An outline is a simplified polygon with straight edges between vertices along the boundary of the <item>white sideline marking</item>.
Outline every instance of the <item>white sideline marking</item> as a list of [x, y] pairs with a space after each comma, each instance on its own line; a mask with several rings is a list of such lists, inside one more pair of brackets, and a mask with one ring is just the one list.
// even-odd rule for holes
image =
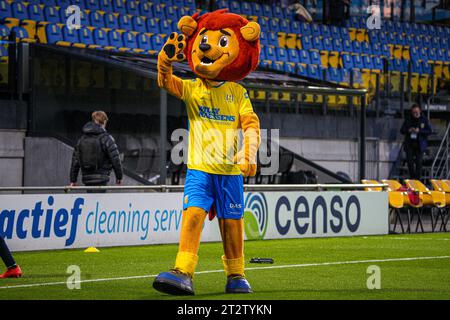
[[[425, 241], [450, 241], [450, 238], [418, 238], [400, 237], [390, 237], [389, 240], [406, 240]], [[375, 239], [377, 240], [382, 239], [386, 239], [388, 238], [378, 237], [363, 237], [363, 239]]]
[[[253, 267], [245, 268], [246, 271], [251, 270], [283, 269], [284, 268], [297, 268], [319, 266], [342, 265], [381, 262], [413, 261], [420, 260], [449, 259], [450, 259], [450, 256], [432, 256], [430, 257], [421, 257], [399, 258], [382, 259], [362, 260], [331, 262], [312, 263], [275, 266]], [[83, 283], [102, 282], [123, 280], [127, 280], [147, 278], [152, 278], [158, 275], [143, 275], [141, 276], [133, 276], [109, 278], [90, 279], [72, 282], [75, 283]], [[5, 289], [24, 288], [44, 286], [62, 285], [66, 285], [67, 281], [61, 281], [59, 282], [52, 282], [6, 286], [0, 286], [0, 289]], [[221, 273], [225, 271], [221, 269], [219, 270], [210, 270], [195, 272], [196, 275], [200, 274]]]

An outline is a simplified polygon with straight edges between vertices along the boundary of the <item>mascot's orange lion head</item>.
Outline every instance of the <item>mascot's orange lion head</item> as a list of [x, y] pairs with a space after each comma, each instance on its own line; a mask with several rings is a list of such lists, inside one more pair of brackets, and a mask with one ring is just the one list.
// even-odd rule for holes
[[237, 81], [244, 78], [257, 67], [260, 53], [260, 45], [259, 41], [260, 33], [260, 26], [255, 22], [250, 22], [237, 14], [229, 13], [227, 9], [223, 9], [201, 15], [197, 13], [192, 16], [183, 16], [178, 23], [178, 27], [183, 34], [187, 36], [187, 44], [185, 53], [191, 68], [198, 76], [212, 80], [229, 81]]

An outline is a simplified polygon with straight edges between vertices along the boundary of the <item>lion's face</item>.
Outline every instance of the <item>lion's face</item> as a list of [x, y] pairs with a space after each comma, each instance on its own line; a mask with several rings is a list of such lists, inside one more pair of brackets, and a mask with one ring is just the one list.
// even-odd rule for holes
[[192, 63], [195, 71], [199, 76], [211, 79], [215, 79], [225, 67], [233, 63], [233, 62], [239, 55], [239, 42], [233, 30], [229, 28], [218, 30], [208, 30], [204, 27], [199, 33], [194, 41], [191, 52], [192, 56]]

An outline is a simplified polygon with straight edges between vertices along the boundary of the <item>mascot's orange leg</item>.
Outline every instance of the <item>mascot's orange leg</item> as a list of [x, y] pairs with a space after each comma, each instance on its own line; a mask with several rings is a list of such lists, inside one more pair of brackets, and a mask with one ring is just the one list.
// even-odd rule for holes
[[234, 276], [244, 276], [244, 268], [245, 264], [244, 259], [244, 230], [243, 219], [238, 220], [230, 219], [219, 219], [219, 223], [223, 244], [224, 251], [225, 255], [221, 257], [223, 262], [225, 272], [227, 277]]
[[202, 209], [198, 207], [189, 207], [182, 213], [182, 223], [179, 246], [179, 250], [176, 258], [175, 267], [176, 270], [191, 277], [193, 277], [198, 260], [198, 256], [197, 255], [200, 243], [200, 239], [204, 221], [207, 213]]

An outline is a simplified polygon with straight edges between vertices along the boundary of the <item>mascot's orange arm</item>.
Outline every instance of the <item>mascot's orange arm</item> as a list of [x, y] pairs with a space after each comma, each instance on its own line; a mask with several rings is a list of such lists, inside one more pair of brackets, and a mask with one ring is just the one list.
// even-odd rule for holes
[[185, 59], [183, 51], [186, 45], [184, 35], [179, 35], [174, 32], [169, 36], [167, 41], [163, 48], [158, 55], [158, 86], [167, 90], [168, 92], [176, 97], [181, 99], [183, 94], [183, 83], [181, 79], [173, 74], [172, 63], [181, 61]]
[[257, 151], [259, 147], [260, 143], [260, 124], [258, 116], [253, 112], [251, 112], [240, 116], [241, 127], [242, 127], [244, 134], [244, 141], [243, 148], [237, 153], [236, 158], [236, 163], [239, 163], [242, 172], [244, 176], [253, 176], [256, 174], [257, 166], [256, 161]]

